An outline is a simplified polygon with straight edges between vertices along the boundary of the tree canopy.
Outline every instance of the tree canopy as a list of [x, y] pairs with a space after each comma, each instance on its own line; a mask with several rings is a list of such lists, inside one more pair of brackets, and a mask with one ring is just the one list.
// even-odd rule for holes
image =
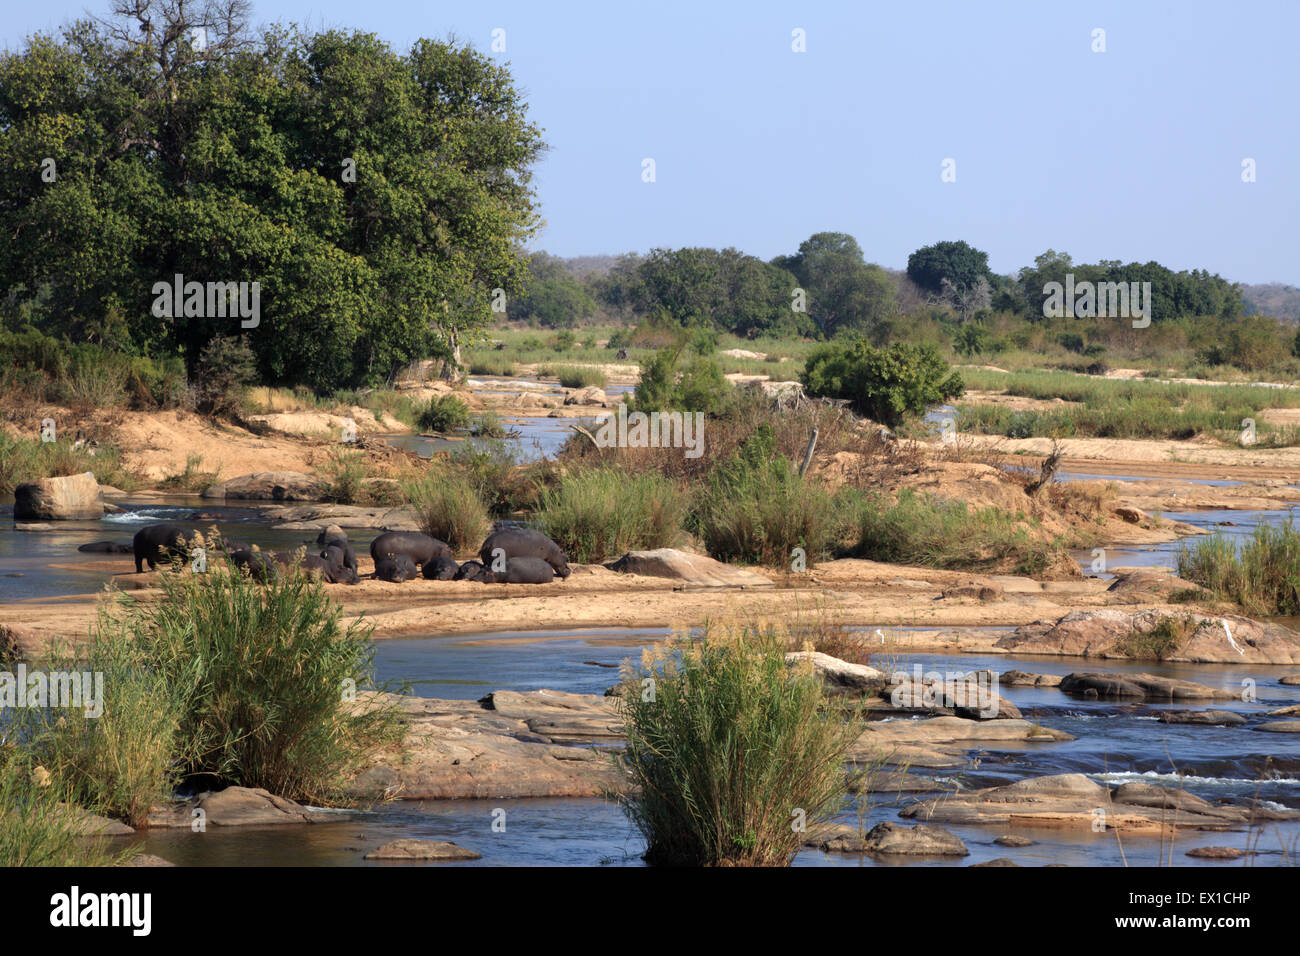
[[516, 250], [537, 226], [529, 169], [545, 146], [507, 69], [456, 41], [419, 40], [403, 55], [371, 33], [330, 31], [309, 35], [292, 26], [250, 31], [243, 0], [186, 5], [170, 0], [118, 0], [110, 21], [81, 20], [54, 36], [34, 35], [23, 51], [0, 54], [0, 231], [0, 291], [12, 314], [38, 314], [46, 332], [143, 354], [180, 354], [192, 368], [212, 337], [241, 333], [239, 319], [199, 315], [157, 318], [151, 310], [154, 284], [181, 274], [186, 282], [259, 282], [261, 323], [246, 332], [264, 380], [332, 389], [380, 380], [413, 359], [447, 352], [490, 320], [493, 289], [519, 290], [527, 268]]

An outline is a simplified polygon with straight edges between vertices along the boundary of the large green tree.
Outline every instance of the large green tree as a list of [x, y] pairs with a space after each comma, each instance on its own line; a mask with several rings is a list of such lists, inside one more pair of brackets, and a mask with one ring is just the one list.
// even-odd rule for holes
[[893, 281], [881, 267], [865, 262], [861, 248], [854, 237], [843, 233], [824, 232], [815, 234], [803, 242], [794, 256], [777, 258], [772, 264], [793, 272], [806, 294], [809, 313], [827, 336], [843, 332], [866, 332], [874, 325], [892, 315], [895, 309], [895, 289]]
[[243, 332], [238, 317], [155, 317], [153, 285], [181, 273], [187, 282], [259, 282], [261, 321], [246, 334], [267, 380], [326, 388], [378, 381], [414, 358], [450, 353], [489, 322], [494, 289], [512, 294], [522, 288], [527, 266], [516, 251], [537, 225], [530, 168], [544, 146], [507, 69], [457, 42], [418, 41], [403, 55], [370, 33], [330, 31], [311, 35], [289, 26], [251, 32], [243, 1], [117, 0], [110, 21], [78, 20], [54, 36], [34, 35], [22, 51], [0, 55], [0, 265], [0, 292], [12, 303], [41, 302], [25, 313], [53, 334], [112, 341], [136, 352], [181, 354], [192, 367], [211, 338]]
[[988, 255], [961, 240], [939, 242], [916, 250], [909, 257], [906, 274], [917, 286], [931, 293], [944, 293], [944, 279], [956, 290], [966, 290], [974, 288], [982, 277], [992, 285], [995, 279], [988, 266]]

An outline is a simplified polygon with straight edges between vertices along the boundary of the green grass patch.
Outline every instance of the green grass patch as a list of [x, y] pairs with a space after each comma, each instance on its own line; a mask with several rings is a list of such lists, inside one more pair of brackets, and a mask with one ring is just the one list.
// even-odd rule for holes
[[631, 474], [617, 468], [590, 468], [563, 475], [556, 485], [541, 494], [535, 519], [539, 528], [564, 549], [571, 562], [589, 563], [615, 557], [629, 550], [644, 550], [672, 546], [680, 536], [687, 509], [686, 496], [673, 481], [653, 473]]

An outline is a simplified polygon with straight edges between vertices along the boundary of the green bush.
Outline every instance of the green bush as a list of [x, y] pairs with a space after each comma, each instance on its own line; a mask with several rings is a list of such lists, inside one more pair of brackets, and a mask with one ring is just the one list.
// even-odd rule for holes
[[140, 477], [127, 469], [119, 450], [113, 446], [77, 447], [74, 442], [62, 439], [54, 442], [44, 442], [37, 438], [14, 438], [0, 429], [0, 494], [11, 494], [17, 485], [48, 477], [57, 477], [92, 472], [99, 483], [130, 491], [142, 484]]
[[0, 746], [0, 867], [81, 867], [122, 865], [140, 853], [137, 848], [113, 848], [106, 839], [87, 836], [78, 814], [67, 809], [72, 797], [65, 786], [52, 779], [44, 783], [32, 778], [44, 769], [31, 765], [14, 746]]
[[470, 411], [465, 402], [452, 395], [433, 396], [417, 415], [417, 425], [424, 432], [445, 433], [467, 429], [471, 421]]
[[793, 463], [778, 453], [771, 425], [762, 424], [728, 460], [722, 463], [709, 474], [694, 513], [692, 526], [714, 558], [789, 567], [795, 547], [803, 549], [808, 561], [820, 559], [834, 549], [844, 527], [832, 493], [823, 483], [803, 480]]
[[205, 414], [217, 416], [227, 416], [239, 411], [243, 402], [244, 390], [256, 380], [257, 374], [255, 354], [247, 342], [247, 337], [219, 337], [210, 340], [200, 353], [196, 368], [195, 400], [197, 409]]
[[406, 481], [402, 486], [405, 497], [416, 514], [416, 520], [422, 531], [445, 542], [456, 552], [466, 552], [477, 549], [489, 532], [491, 523], [486, 506], [474, 481], [466, 474], [456, 469], [443, 468], [431, 470], [418, 478]]
[[898, 427], [906, 417], [922, 415], [931, 407], [959, 397], [965, 389], [960, 375], [952, 370], [934, 347], [926, 345], [898, 344], [882, 349], [873, 347], [864, 340], [857, 340], [846, 344], [833, 343], [814, 350], [808, 357], [801, 380], [811, 395], [847, 399], [858, 413], [891, 427]]
[[618, 761], [632, 784], [622, 802], [628, 816], [646, 840], [646, 862], [670, 865], [788, 865], [807, 836], [794, 825], [801, 812], [810, 828], [830, 818], [842, 808], [848, 780], [843, 764], [848, 747], [861, 732], [858, 717], [828, 708], [821, 681], [809, 671], [788, 669], [784, 657], [788, 640], [773, 632], [746, 630], [731, 635], [709, 626], [702, 641], [668, 648], [673, 653], [642, 671], [627, 671], [619, 701], [628, 742]]
[[1199, 538], [1189, 547], [1181, 546], [1177, 559], [1179, 576], [1202, 586], [1219, 598], [1234, 601], [1250, 614], [1295, 616], [1300, 613], [1300, 532], [1289, 518], [1279, 526], [1261, 525], [1238, 548], [1231, 537], [1220, 534]]
[[599, 386], [603, 388], [607, 383], [607, 377], [601, 368], [581, 366], [565, 366], [559, 368], [555, 372], [561, 386], [568, 388], [582, 388], [590, 386]]
[[677, 542], [687, 509], [685, 495], [673, 482], [654, 473], [636, 474], [613, 468], [593, 468], [564, 475], [555, 487], [542, 492], [536, 517], [538, 527], [564, 549], [569, 559], [576, 563], [590, 563], [618, 556], [627, 551], [669, 547]]
[[631, 403], [638, 410], [646, 412], [677, 410], [688, 412], [716, 413], [721, 410], [730, 396], [731, 387], [718, 364], [711, 359], [692, 353], [692, 357], [681, 363], [682, 348], [660, 349], [644, 366]]
[[845, 488], [839, 495], [857, 537], [850, 549], [852, 556], [881, 562], [957, 570], [975, 570], [1008, 567], [1021, 574], [1039, 574], [1060, 557], [1061, 545], [1032, 537], [1024, 527], [1025, 517], [990, 508], [979, 511], [970, 510], [964, 502], [918, 495], [906, 488], [892, 500], [882, 495], [857, 493]]

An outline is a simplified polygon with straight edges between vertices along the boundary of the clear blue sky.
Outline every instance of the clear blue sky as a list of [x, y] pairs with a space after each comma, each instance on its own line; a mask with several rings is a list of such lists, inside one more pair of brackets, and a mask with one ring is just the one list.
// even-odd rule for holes
[[[350, 27], [375, 32], [403, 51], [418, 37], [456, 35], [489, 53], [494, 27], [506, 30], [505, 54], [551, 149], [536, 171], [545, 228], [533, 246], [566, 256], [688, 245], [734, 246], [764, 258], [792, 250], [812, 232], [830, 230], [856, 235], [869, 260], [900, 269], [913, 249], [936, 240], [961, 238], [989, 252], [993, 269], [1012, 273], [1048, 247], [1068, 251], [1077, 261], [1154, 259], [1176, 269], [1204, 267], [1241, 282], [1300, 281], [1300, 1], [1246, 3], [1160, 2], [704, 2], [596, 3], [375, 0], [254, 0], [254, 21], [293, 20], [314, 27]], [[107, 0], [7, 2], [0, 42], [12, 49], [31, 31], [52, 29], [83, 12], [106, 13]], [[793, 29], [806, 30], [807, 53], [791, 52]], [[957, 182], [941, 183], [941, 163], [955, 159]], [[1106, 53], [1091, 52], [1093, 28], [1105, 29]], [[656, 161], [657, 182], [641, 182], [644, 157]], [[1241, 162], [1255, 159], [1257, 182], [1241, 182]]]

